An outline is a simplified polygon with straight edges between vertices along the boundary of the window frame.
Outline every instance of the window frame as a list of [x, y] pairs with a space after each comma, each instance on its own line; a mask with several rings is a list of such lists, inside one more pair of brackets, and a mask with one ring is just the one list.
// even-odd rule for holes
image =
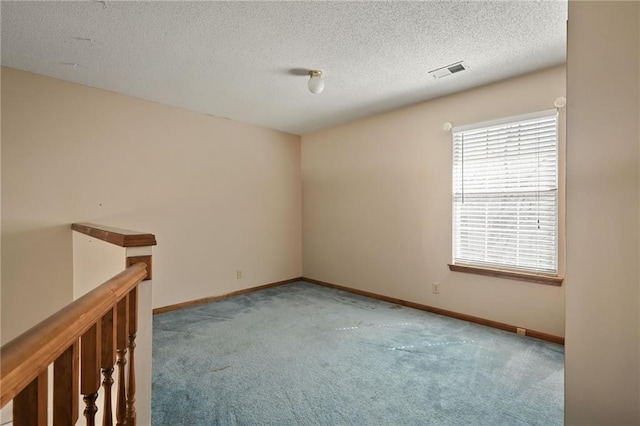
[[[562, 251], [564, 243], [561, 237], [564, 231], [564, 223], [562, 219], [564, 204], [564, 188], [562, 184], [564, 177], [564, 171], [561, 166], [564, 159], [563, 140], [561, 133], [561, 126], [562, 118], [559, 109], [548, 109], [527, 114], [505, 117], [495, 120], [485, 121], [453, 128], [451, 133], [452, 153], [452, 200], [451, 204], [452, 230], [451, 262], [448, 266], [450, 271], [476, 274], [531, 282], [556, 286], [561, 286], [563, 281], [562, 274], [564, 257]], [[494, 265], [488, 264], [472, 264], [456, 261], [456, 221], [455, 210], [456, 196], [455, 155], [454, 149], [455, 134], [478, 129], [503, 126], [540, 118], [549, 117], [555, 115], [555, 151], [556, 173], [555, 190], [557, 195], [555, 210], [555, 243], [556, 269], [555, 273], [533, 271], [515, 268], [498, 268]]]

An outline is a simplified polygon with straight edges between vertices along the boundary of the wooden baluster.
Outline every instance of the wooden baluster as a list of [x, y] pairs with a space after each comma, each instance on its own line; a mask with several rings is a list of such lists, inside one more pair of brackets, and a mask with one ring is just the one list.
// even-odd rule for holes
[[95, 426], [95, 415], [98, 409], [95, 403], [100, 385], [101, 328], [100, 321], [86, 331], [81, 338], [81, 356], [80, 360], [81, 368], [80, 392], [82, 393], [86, 407], [84, 411], [87, 426]]
[[118, 371], [118, 385], [116, 411], [116, 422], [117, 426], [121, 426], [126, 425], [126, 404], [125, 381], [125, 372], [128, 334], [129, 320], [128, 321], [129, 311], [129, 303], [128, 296], [126, 296], [118, 302], [116, 310], [117, 314], [116, 325], [117, 323], [116, 344], [117, 361]]
[[129, 371], [127, 389], [127, 426], [135, 426], [137, 421], [136, 419], [135, 396], [136, 390], [135, 367], [135, 341], [137, 330], [138, 310], [137, 305], [138, 286], [132, 289], [128, 296], [129, 300]]
[[44, 369], [41, 373], [18, 394], [13, 400], [13, 426], [47, 426], [48, 417], [47, 409], [48, 401], [48, 369]]
[[53, 408], [53, 426], [66, 426], [75, 424], [78, 420], [79, 392], [79, 341], [77, 340], [55, 360], [54, 365]]
[[113, 375], [115, 360], [116, 334], [115, 329], [116, 325], [115, 306], [102, 317], [102, 342], [101, 365], [103, 377], [104, 400], [103, 419], [103, 426], [113, 426], [113, 421], [112, 396]]

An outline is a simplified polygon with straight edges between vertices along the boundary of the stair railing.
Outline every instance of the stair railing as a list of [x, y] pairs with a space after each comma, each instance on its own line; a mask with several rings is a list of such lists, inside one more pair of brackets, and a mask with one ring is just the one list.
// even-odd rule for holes
[[[108, 426], [117, 425], [135, 426], [137, 422], [136, 407], [136, 368], [135, 353], [138, 322], [139, 284], [151, 276], [151, 256], [127, 257], [127, 268], [27, 331], [4, 345], [0, 350], [0, 409], [13, 400], [13, 426], [44, 426], [48, 424], [50, 407], [54, 426], [75, 425], [78, 420], [81, 394], [84, 404], [83, 412], [87, 426], [95, 425], [98, 408], [96, 402], [101, 385], [103, 389], [102, 425]], [[93, 225], [74, 225], [72, 229], [105, 241], [115, 233]], [[113, 374], [117, 366], [117, 387], [115, 408], [112, 399]], [[53, 385], [49, 386], [49, 368], [53, 364]], [[146, 245], [147, 241], [133, 245], [138, 247]], [[109, 235], [94, 235], [98, 230]], [[49, 406], [51, 388], [53, 404]], [[110, 240], [112, 244], [127, 246]]]

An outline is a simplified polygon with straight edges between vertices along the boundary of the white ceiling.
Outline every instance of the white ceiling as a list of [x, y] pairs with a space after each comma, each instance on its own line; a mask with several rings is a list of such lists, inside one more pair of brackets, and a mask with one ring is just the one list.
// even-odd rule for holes
[[[341, 2], [195, 2], [185, 1], [163, 2], [60, 2], [2, 1], [1, 8], [2, 65], [162, 103], [296, 134], [304, 134], [381, 112], [566, 62], [567, 0], [553, 1], [517, 1]], [[308, 69], [322, 69], [327, 86], [323, 94], [313, 95], [306, 89]], [[470, 69], [438, 80], [427, 74], [430, 70], [463, 60]]]

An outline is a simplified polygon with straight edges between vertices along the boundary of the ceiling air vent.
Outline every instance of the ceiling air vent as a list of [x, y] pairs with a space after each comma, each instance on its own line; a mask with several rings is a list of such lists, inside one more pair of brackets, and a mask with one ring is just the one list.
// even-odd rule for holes
[[451, 75], [468, 69], [468, 66], [462, 61], [452, 64], [430, 71], [428, 73], [437, 79]]

